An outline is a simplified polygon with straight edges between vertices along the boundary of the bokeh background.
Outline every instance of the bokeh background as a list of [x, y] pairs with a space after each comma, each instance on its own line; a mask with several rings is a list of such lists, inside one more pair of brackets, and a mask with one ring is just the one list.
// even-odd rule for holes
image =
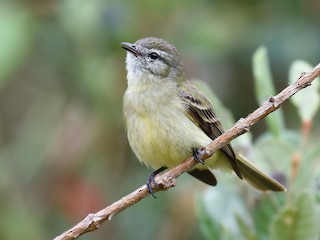
[[[131, 151], [127, 141], [122, 116], [122, 97], [126, 88], [125, 53], [118, 44], [123, 41], [133, 42], [142, 37], [155, 36], [166, 39], [180, 50], [189, 78], [196, 78], [206, 81], [226, 107], [233, 113], [235, 120], [245, 116], [258, 106], [255, 96], [252, 69], [252, 54], [261, 45], [265, 45], [268, 51], [275, 86], [278, 91], [288, 85], [288, 69], [294, 59], [303, 59], [314, 65], [319, 62], [320, 48], [320, 2], [316, 0], [295, 0], [279, 1], [275, 0], [243, 1], [176, 0], [172, 1], [141, 0], [137, 1], [127, 0], [50, 0], [4, 1], [0, 2], [0, 222], [0, 239], [51, 239], [77, 223], [89, 213], [97, 211], [142, 185], [151, 171], [138, 162]], [[195, 201], [208, 187], [187, 176], [181, 176], [175, 189], [157, 194], [158, 199], [148, 198], [126, 210], [101, 226], [99, 230], [81, 237], [80, 239], [206, 239], [199, 225]], [[289, 102], [283, 106], [286, 127], [300, 131], [300, 121], [296, 110]], [[252, 129], [253, 140], [266, 130], [265, 123], [261, 122]], [[319, 113], [314, 120], [314, 132], [319, 133]]]

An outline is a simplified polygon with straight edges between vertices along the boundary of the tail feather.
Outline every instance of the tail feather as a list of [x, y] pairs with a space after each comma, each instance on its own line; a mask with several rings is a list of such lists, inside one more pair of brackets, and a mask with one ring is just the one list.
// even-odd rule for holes
[[286, 191], [286, 188], [281, 184], [261, 171], [255, 167], [250, 163], [241, 155], [237, 154], [238, 166], [243, 177], [246, 182], [247, 182], [253, 187], [260, 191], [266, 192], [267, 191], [279, 191], [281, 192]]
[[201, 181], [212, 186], [213, 186], [217, 185], [217, 181], [214, 175], [210, 170], [206, 169], [205, 170], [193, 169], [192, 171], [188, 172], [191, 175]]

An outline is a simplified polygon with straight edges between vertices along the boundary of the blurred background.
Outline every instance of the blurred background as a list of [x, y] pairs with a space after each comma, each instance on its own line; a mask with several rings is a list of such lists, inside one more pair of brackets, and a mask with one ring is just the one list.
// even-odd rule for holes
[[[137, 161], [127, 142], [122, 116], [122, 97], [126, 88], [125, 51], [118, 46], [121, 41], [134, 42], [142, 37], [153, 36], [164, 38], [179, 49], [189, 78], [201, 79], [209, 85], [226, 108], [232, 112], [234, 121], [245, 116], [259, 105], [255, 96], [252, 66], [252, 55], [260, 45], [264, 45], [268, 52], [273, 81], [276, 93], [288, 85], [288, 73], [291, 63], [297, 59], [302, 59], [313, 65], [319, 64], [320, 44], [320, 2], [316, 0], [295, 0], [287, 1], [265, 0], [228, 1], [190, 0], [161, 1], [103, 0], [41, 0], [9, 1], [1, 0], [0, 6], [0, 239], [51, 239], [76, 224], [89, 213], [100, 210], [143, 184], [151, 171]], [[204, 205], [196, 204], [203, 199], [210, 203], [210, 197], [204, 197], [210, 191], [223, 191], [224, 181], [219, 181], [219, 188], [210, 188], [184, 174], [177, 181], [177, 187], [167, 192], [157, 193], [157, 200], [149, 197], [121, 213], [92, 233], [85, 234], [81, 239], [210, 239], [202, 226]], [[295, 107], [290, 102], [283, 105], [285, 128], [300, 133], [301, 121]], [[266, 123], [262, 121], [252, 128], [250, 142], [254, 142], [264, 133], [269, 131]], [[318, 113], [313, 116], [312, 142], [319, 141], [320, 117]], [[243, 191], [253, 191], [232, 176], [230, 181], [241, 184]], [[220, 209], [220, 205], [211, 204], [213, 214]], [[253, 201], [251, 196], [246, 205]]]

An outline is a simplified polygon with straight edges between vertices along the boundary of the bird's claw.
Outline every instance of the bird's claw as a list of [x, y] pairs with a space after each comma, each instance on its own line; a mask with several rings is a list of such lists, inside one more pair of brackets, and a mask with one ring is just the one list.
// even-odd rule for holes
[[193, 157], [195, 160], [197, 162], [203, 165], [205, 165], [205, 163], [203, 159], [202, 161], [202, 157], [205, 153], [205, 151], [203, 149], [199, 148], [193, 148]]
[[155, 180], [155, 176], [166, 169], [168, 168], [164, 166], [162, 167], [161, 167], [155, 171], [150, 174], [146, 183], [147, 189], [150, 194], [155, 198], [157, 198], [154, 194], [152, 187], [152, 184], [155, 184], [153, 185], [158, 186], [157, 182]]

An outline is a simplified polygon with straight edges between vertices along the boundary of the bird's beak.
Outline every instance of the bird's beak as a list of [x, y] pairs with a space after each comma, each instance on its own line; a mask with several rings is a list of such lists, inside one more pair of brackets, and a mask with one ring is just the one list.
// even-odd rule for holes
[[141, 53], [138, 51], [137, 50], [135, 45], [130, 43], [125, 42], [121, 42], [123, 43], [120, 43], [120, 46], [127, 51], [128, 51], [135, 55], [136, 56], [140, 55], [141, 57]]

